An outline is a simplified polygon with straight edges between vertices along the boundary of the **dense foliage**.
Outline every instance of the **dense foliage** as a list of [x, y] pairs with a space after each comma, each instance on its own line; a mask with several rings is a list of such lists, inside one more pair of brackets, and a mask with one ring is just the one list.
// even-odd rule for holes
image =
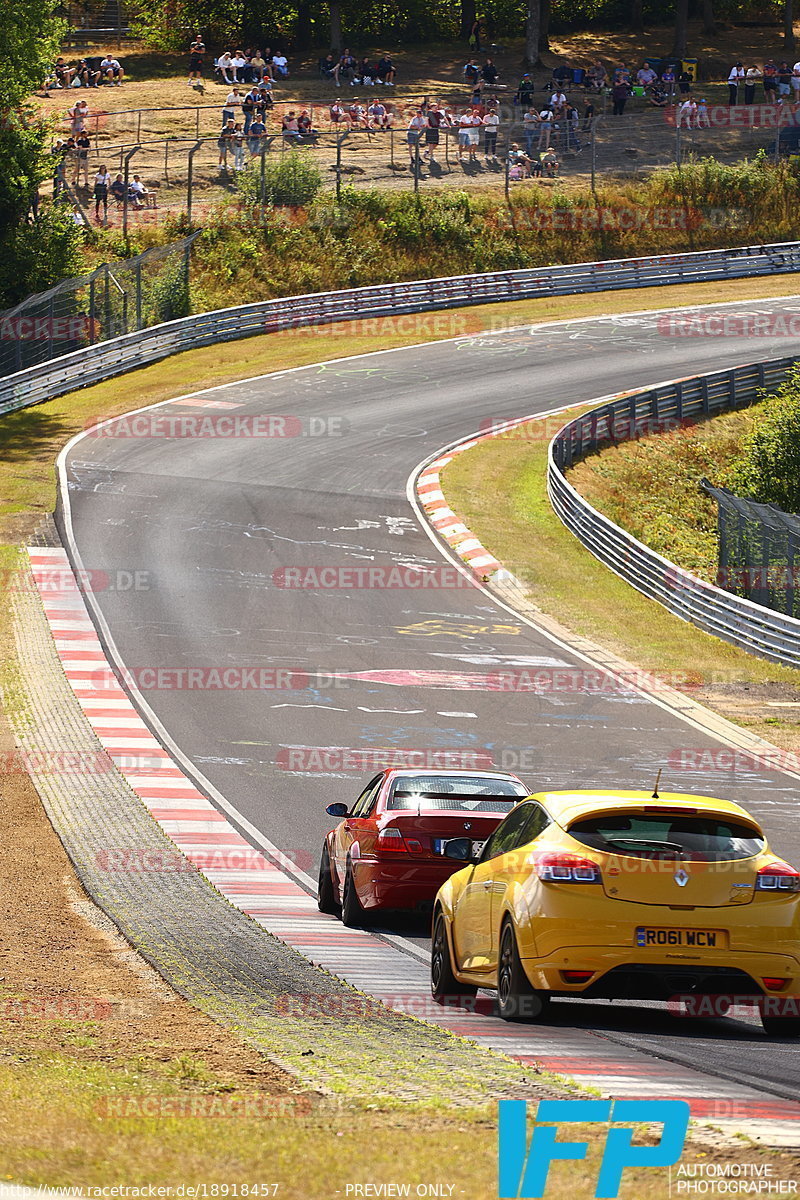
[[761, 405], [739, 453], [727, 474], [726, 484], [737, 494], [761, 502], [774, 504], [785, 512], [800, 513], [800, 367], [796, 366], [781, 387]]
[[49, 140], [48, 130], [26, 103], [27, 97], [41, 84], [57, 54], [63, 26], [54, 16], [55, 6], [52, 0], [16, 0], [11, 4], [0, 7], [0, 60], [4, 64], [0, 77], [0, 308], [5, 308], [77, 270], [80, 235], [69, 212], [56, 211], [45, 205], [34, 218], [32, 204], [39, 184], [50, 170], [45, 148]]
[[[467, 13], [482, 15], [488, 39], [522, 36], [529, 0], [490, 0], [476, 5], [475, 0], [377, 0], [368, 6], [349, 1], [312, 4], [306, 0], [273, 0], [257, 5], [251, 0], [133, 0], [135, 30], [160, 49], [186, 49], [189, 31], [198, 28], [209, 42], [217, 44], [229, 39], [308, 46], [326, 46], [330, 39], [332, 8], [340, 14], [345, 40], [360, 44], [415, 42], [452, 39], [459, 36]], [[564, 0], [552, 0], [550, 32], [560, 32], [594, 26], [628, 29], [641, 20], [642, 26], [670, 24], [675, 20], [676, 0]], [[714, 0], [716, 18], [766, 20], [778, 18], [785, 0]], [[702, 0], [690, 5], [690, 13], [701, 10]]]

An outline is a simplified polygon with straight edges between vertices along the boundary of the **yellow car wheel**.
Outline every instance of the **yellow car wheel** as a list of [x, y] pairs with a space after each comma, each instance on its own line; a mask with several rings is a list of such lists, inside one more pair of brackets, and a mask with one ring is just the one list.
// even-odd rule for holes
[[497, 978], [497, 1003], [499, 1015], [504, 1019], [510, 1021], [536, 1021], [541, 1019], [549, 1003], [549, 994], [533, 988], [526, 975], [519, 956], [515, 932], [510, 920], [506, 920], [501, 931]]
[[478, 988], [458, 981], [453, 971], [445, 919], [440, 910], [435, 916], [431, 952], [431, 995], [437, 1003], [446, 1004], [451, 997], [475, 996]]
[[795, 1038], [800, 1037], [800, 1017], [786, 1017], [776, 1016], [762, 1012], [761, 1020], [764, 1031], [769, 1037], [778, 1037]]

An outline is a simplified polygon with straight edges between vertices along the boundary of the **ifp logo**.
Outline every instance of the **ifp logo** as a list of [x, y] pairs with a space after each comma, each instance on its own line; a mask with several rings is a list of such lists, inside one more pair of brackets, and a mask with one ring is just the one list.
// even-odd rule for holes
[[[500, 1101], [499, 1106], [499, 1154], [498, 1189], [500, 1200], [537, 1200], [545, 1195], [550, 1164], [555, 1161], [586, 1159], [588, 1142], [557, 1140], [558, 1126], [564, 1123], [605, 1123], [609, 1125], [595, 1193], [596, 1198], [617, 1198], [625, 1167], [664, 1167], [677, 1163], [683, 1150], [690, 1116], [689, 1104], [685, 1101], [568, 1100], [539, 1102], [530, 1147], [527, 1138], [527, 1105], [525, 1101]], [[659, 1124], [663, 1126], [660, 1141], [654, 1146], [633, 1144], [634, 1123]]]

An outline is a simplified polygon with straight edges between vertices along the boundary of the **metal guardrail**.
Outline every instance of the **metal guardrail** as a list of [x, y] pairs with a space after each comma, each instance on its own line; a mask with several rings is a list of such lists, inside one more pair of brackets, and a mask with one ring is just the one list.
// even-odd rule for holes
[[383, 285], [273, 300], [190, 316], [81, 349], [41, 365], [23, 370], [0, 380], [0, 414], [26, 407], [163, 359], [175, 353], [221, 342], [292, 328], [498, 302], [579, 293], [800, 272], [800, 242], [643, 258], [565, 265]]
[[626, 582], [679, 617], [724, 640], [757, 655], [788, 666], [800, 667], [800, 620], [760, 606], [698, 578], [659, 555], [592, 507], [565, 478], [566, 469], [593, 451], [636, 435], [677, 426], [680, 422], [746, 406], [756, 400], [761, 389], [775, 389], [798, 359], [785, 358], [689, 378], [627, 393], [580, 416], [563, 427], [550, 443], [547, 476], [548, 495], [555, 511], [564, 524], [591, 553]]

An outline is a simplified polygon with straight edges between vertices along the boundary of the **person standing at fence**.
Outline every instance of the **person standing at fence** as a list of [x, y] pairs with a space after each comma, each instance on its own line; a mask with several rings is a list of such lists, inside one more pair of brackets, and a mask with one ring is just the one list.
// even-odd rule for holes
[[243, 128], [241, 123], [236, 123], [234, 127], [234, 133], [232, 139], [234, 154], [234, 171], [238, 172], [244, 169], [246, 164], [245, 139]]
[[777, 80], [778, 103], [782, 103], [784, 99], [788, 97], [790, 93], [792, 70], [787, 62], [781, 62], [778, 67]]
[[484, 157], [487, 162], [490, 159], [497, 162], [497, 143], [500, 119], [495, 107], [486, 112], [482, 119], [484, 131]]
[[248, 140], [248, 146], [251, 156], [255, 157], [263, 152], [266, 148], [266, 125], [261, 114], [257, 114], [249, 127]]
[[255, 83], [245, 95], [242, 101], [242, 111], [244, 123], [244, 131], [245, 137], [249, 132], [250, 126], [255, 114], [259, 96], [258, 87]]
[[553, 111], [549, 108], [545, 108], [540, 111], [539, 116], [539, 130], [538, 149], [547, 149], [550, 145], [550, 141], [555, 124]]
[[235, 135], [235, 123], [231, 117], [223, 129], [218, 139], [219, 161], [220, 174], [228, 174], [228, 153], [232, 151]]
[[774, 104], [777, 90], [777, 79], [778, 69], [777, 65], [772, 58], [768, 58], [765, 62], [763, 68], [763, 84], [765, 104]]
[[222, 127], [224, 128], [230, 120], [235, 121], [237, 116], [237, 109], [241, 109], [242, 103], [242, 98], [238, 87], [234, 86], [228, 95], [222, 113]]
[[728, 78], [728, 102], [729, 106], [735, 106], [738, 102], [738, 93], [740, 84], [745, 80], [746, 73], [742, 63], [738, 62], [731, 69]]
[[529, 106], [523, 114], [523, 127], [526, 145], [526, 153], [530, 158], [533, 154], [534, 144], [534, 139], [538, 136], [539, 128], [541, 124], [541, 118], [533, 102]]
[[108, 196], [111, 183], [111, 177], [104, 163], [99, 168], [95, 177], [93, 193], [95, 204], [95, 218], [99, 223], [100, 219], [100, 208], [102, 205], [103, 211], [103, 224], [107, 224], [108, 206]]
[[626, 104], [631, 92], [631, 88], [629, 83], [623, 79], [619, 79], [613, 86], [612, 91], [613, 106], [612, 110], [614, 116], [623, 116]]
[[429, 158], [431, 163], [435, 162], [435, 153], [440, 141], [440, 129], [446, 122], [444, 113], [439, 106], [438, 101], [434, 101], [434, 103], [428, 107], [426, 115], [425, 141], [426, 145], [424, 156]]
[[70, 131], [72, 136], [76, 137], [84, 130], [89, 113], [89, 106], [87, 101], [81, 99], [77, 101], [70, 110]]
[[88, 191], [89, 186], [88, 163], [89, 151], [91, 147], [91, 142], [87, 133], [84, 129], [78, 136], [75, 141], [76, 151], [76, 158], [73, 182], [73, 186], [79, 186], [81, 177], [83, 174], [84, 181], [84, 185]]
[[755, 102], [755, 93], [757, 84], [763, 75], [757, 65], [751, 65], [746, 71], [744, 85], [744, 101], [745, 105], [753, 105]]
[[195, 35], [190, 47], [189, 56], [189, 69], [188, 86], [196, 86], [201, 84], [203, 66], [205, 51], [205, 46], [198, 31]]
[[427, 119], [421, 108], [417, 108], [410, 120], [407, 129], [407, 141], [410, 157], [410, 164], [413, 169], [418, 159], [419, 151], [419, 143], [422, 130], [426, 128]]

